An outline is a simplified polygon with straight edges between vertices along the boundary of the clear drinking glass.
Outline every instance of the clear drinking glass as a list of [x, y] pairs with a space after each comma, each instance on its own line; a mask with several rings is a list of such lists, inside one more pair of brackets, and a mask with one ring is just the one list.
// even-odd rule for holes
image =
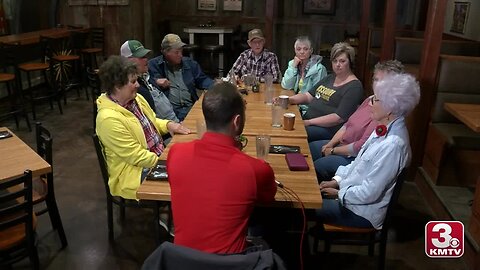
[[271, 140], [269, 135], [257, 135], [256, 138], [256, 150], [257, 158], [267, 161], [268, 157], [269, 150], [270, 146], [270, 140]]
[[264, 94], [265, 98], [265, 102], [267, 105], [271, 105], [272, 103], [273, 98], [274, 94], [273, 83], [273, 75], [269, 74], [266, 74], [264, 78], [265, 82], [265, 92]]
[[284, 110], [280, 104], [276, 102], [272, 104], [272, 126], [275, 127], [281, 127], [282, 125], [283, 116]]

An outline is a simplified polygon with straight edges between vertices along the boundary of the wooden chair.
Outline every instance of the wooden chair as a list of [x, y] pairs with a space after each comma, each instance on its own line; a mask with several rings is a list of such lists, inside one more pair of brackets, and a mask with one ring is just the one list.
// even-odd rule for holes
[[86, 68], [87, 78], [87, 85], [91, 90], [92, 99], [93, 119], [93, 129], [95, 130], [96, 126], [97, 106], [96, 102], [97, 98], [101, 95], [101, 89], [100, 80], [98, 76], [98, 70], [93, 70], [89, 67]]
[[23, 173], [25, 174], [10, 180], [0, 182], [0, 269], [10, 268], [12, 264], [21, 260], [26, 257], [29, 257], [33, 269], [39, 269], [39, 260], [37, 250], [35, 244], [35, 237], [36, 219], [33, 212], [32, 199], [32, 172], [28, 170]]
[[360, 228], [327, 224], [317, 224], [317, 226], [322, 226], [319, 233], [314, 236], [314, 243], [313, 247], [316, 249], [318, 247], [319, 235], [324, 235], [325, 247], [325, 252], [330, 252], [331, 244], [350, 245], [368, 245], [368, 254], [373, 257], [375, 244], [380, 243], [380, 252], [378, 260], [378, 269], [385, 269], [385, 261], [388, 232], [392, 222], [393, 212], [396, 205], [404, 182], [408, 172], [407, 168], [404, 168], [397, 178], [396, 182], [387, 210], [384, 222], [382, 227], [379, 231], [373, 228]]
[[7, 91], [7, 96], [8, 108], [6, 111], [0, 112], [0, 119], [11, 117], [13, 117], [15, 121], [17, 129], [19, 128], [19, 115], [24, 117], [29, 130], [31, 130], [30, 122], [26, 111], [24, 105], [23, 101], [22, 96], [17, 85], [16, 74], [8, 71], [7, 68], [14, 67], [13, 56], [13, 51], [11, 47], [6, 47], [2, 45], [0, 48], [0, 84], [5, 84]]
[[156, 238], [157, 244], [160, 244], [160, 238], [159, 233], [161, 229], [161, 225], [159, 223], [160, 214], [159, 205], [158, 201], [142, 201], [130, 200], [115, 196], [112, 196], [108, 184], [109, 176], [107, 168], [107, 164], [104, 155], [103, 147], [97, 135], [93, 134], [92, 136], [95, 147], [102, 176], [106, 194], [107, 202], [107, 211], [108, 233], [109, 240], [112, 242], [114, 241], [113, 212], [113, 204], [119, 205], [120, 209], [120, 219], [123, 221], [125, 218], [125, 207], [146, 208], [153, 209], [154, 214], [153, 216], [153, 220], [156, 230]]
[[62, 244], [62, 248], [65, 248], [68, 244], [62, 223], [55, 197], [54, 186], [53, 168], [52, 147], [53, 139], [49, 131], [37, 122], [36, 125], [36, 135], [37, 153], [49, 163], [52, 167], [52, 172], [37, 178], [33, 179], [33, 204], [37, 205], [45, 201], [45, 207], [34, 213], [38, 216], [48, 212], [53, 229], [56, 229], [59, 235]]

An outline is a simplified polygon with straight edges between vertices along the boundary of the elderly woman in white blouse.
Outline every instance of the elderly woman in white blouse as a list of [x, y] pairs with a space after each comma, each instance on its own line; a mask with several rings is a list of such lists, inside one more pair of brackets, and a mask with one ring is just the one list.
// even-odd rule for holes
[[354, 161], [348, 165], [339, 167], [332, 181], [325, 181], [320, 184], [321, 193], [338, 199], [324, 199], [322, 209], [317, 210], [317, 217], [322, 221], [338, 225], [379, 229], [382, 227], [388, 205], [398, 176], [403, 168], [409, 165], [411, 154], [408, 131], [405, 124], [405, 117], [418, 104], [420, 97], [420, 91], [419, 86], [414, 77], [408, 74], [387, 75], [382, 81], [374, 85], [374, 94], [371, 98], [371, 119], [378, 121], [379, 125], [372, 133], [361, 149]]

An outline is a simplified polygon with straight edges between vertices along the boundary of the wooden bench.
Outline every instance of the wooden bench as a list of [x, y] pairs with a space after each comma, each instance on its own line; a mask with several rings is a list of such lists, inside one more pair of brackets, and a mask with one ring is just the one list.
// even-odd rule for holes
[[477, 77], [480, 72], [480, 57], [441, 55], [439, 63], [436, 86], [437, 92], [432, 110], [431, 123], [428, 130], [422, 167], [426, 171], [432, 182], [438, 185], [449, 185], [474, 187], [480, 171], [480, 135], [466, 126], [444, 109], [444, 102], [461, 103], [473, 103], [480, 104], [480, 90]]
[[[406, 71], [414, 75], [418, 75], [424, 40], [420, 38], [406, 37], [395, 37], [395, 48], [394, 59], [401, 61], [405, 65]], [[440, 54], [451, 55], [476, 56], [480, 56], [480, 42], [461, 40], [443, 40]]]

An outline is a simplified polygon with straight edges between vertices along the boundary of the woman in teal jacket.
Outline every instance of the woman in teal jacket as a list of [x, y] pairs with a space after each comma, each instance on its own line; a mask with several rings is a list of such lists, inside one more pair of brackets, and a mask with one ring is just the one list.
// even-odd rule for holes
[[[295, 53], [295, 57], [288, 63], [288, 67], [282, 80], [281, 84], [283, 88], [295, 91], [296, 94], [301, 93], [305, 93], [309, 90], [328, 74], [325, 67], [321, 63], [322, 57], [318, 55], [312, 55], [313, 50], [311, 46], [311, 42], [307, 36], [302, 36], [297, 38], [294, 44]], [[308, 105], [299, 105], [299, 108], [302, 115], [307, 111]]]

